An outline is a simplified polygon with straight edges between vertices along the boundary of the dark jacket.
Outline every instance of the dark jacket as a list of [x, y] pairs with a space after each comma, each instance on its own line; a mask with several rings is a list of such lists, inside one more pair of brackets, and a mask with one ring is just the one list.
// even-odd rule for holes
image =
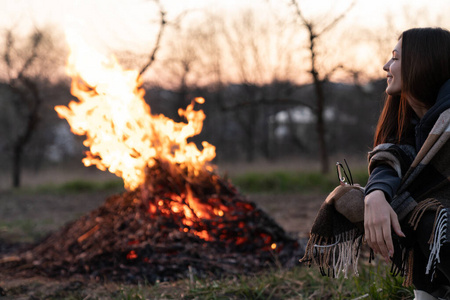
[[[388, 150], [396, 156], [402, 163], [402, 174], [400, 174], [388, 165], [384, 164], [380, 164], [371, 171], [365, 190], [366, 196], [375, 190], [379, 190], [383, 191], [388, 202], [390, 202], [398, 189], [400, 185], [402, 176], [406, 171], [414, 158], [411, 151], [405, 150], [409, 147], [403, 147], [400, 145], [392, 145]], [[415, 128], [415, 149], [417, 153], [422, 146], [441, 113], [450, 107], [450, 79], [443, 84], [439, 91], [436, 102], [425, 114], [418, 122]]]

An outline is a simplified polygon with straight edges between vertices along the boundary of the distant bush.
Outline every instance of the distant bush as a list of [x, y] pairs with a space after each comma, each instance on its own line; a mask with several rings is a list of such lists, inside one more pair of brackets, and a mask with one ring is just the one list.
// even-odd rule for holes
[[[277, 172], [263, 173], [251, 172], [236, 176], [231, 179], [233, 183], [240, 188], [243, 192], [252, 193], [264, 192], [273, 193], [290, 193], [329, 192], [336, 187], [339, 183], [336, 173], [330, 171], [330, 174], [324, 175], [319, 172], [303, 172], [275, 171]], [[367, 170], [354, 170], [352, 174], [354, 182], [364, 186], [368, 178]]]
[[39, 186], [35, 188], [32, 192], [55, 193], [62, 194], [71, 193], [90, 192], [112, 190], [123, 190], [123, 181], [119, 179], [101, 182], [83, 180], [79, 179], [60, 184], [48, 184]]
[[[339, 183], [335, 172], [324, 175], [316, 171], [297, 172], [289, 171], [275, 171], [266, 173], [256, 172], [249, 172], [230, 178], [232, 183], [245, 193], [307, 193], [318, 192], [327, 193], [334, 189]], [[47, 184], [38, 186], [29, 190], [23, 190], [23, 192], [59, 193], [59, 194], [116, 190], [121, 192], [124, 188], [122, 179], [103, 181], [91, 181], [79, 179], [60, 184]], [[353, 181], [364, 186], [368, 178], [367, 170], [352, 170]]]

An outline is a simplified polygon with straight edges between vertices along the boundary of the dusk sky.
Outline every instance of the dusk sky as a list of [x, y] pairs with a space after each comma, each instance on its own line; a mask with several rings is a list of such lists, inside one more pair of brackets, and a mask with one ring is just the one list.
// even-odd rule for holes
[[[98, 47], [113, 49], [122, 47], [137, 52], [145, 53], [151, 48], [158, 28], [158, 8], [153, 0], [13, 0], [0, 0], [0, 28], [19, 28], [26, 31], [33, 26], [50, 26], [62, 30], [68, 24], [75, 24], [86, 37], [87, 41], [98, 43]], [[450, 0], [376, 0], [337, 0], [298, 0], [306, 18], [326, 18], [334, 13], [338, 14], [345, 10], [354, 1], [354, 6], [347, 15], [345, 19], [346, 28], [357, 28], [386, 30], [388, 22], [394, 25], [397, 31], [412, 26], [439, 26], [450, 28]], [[292, 14], [292, 9], [289, 5], [290, 0], [160, 0], [162, 6], [167, 13], [167, 17], [170, 21], [184, 11], [189, 11], [188, 14], [195, 23], [195, 18], [201, 19], [206, 11], [231, 17], [244, 9], [251, 9], [261, 16], [266, 18], [268, 13], [287, 14]], [[363, 45], [357, 56], [366, 54]], [[394, 36], [399, 33], [395, 31]], [[164, 37], [170, 40], [169, 36]]]
[[[15, 0], [0, 0], [0, 23], [2, 27], [14, 25], [26, 28], [33, 24], [54, 24], [61, 27], [69, 20], [75, 20], [99, 34], [105, 34], [105, 32], [115, 32], [115, 38], [127, 36], [127, 40], [140, 42], [148, 39], [143, 32], [150, 30], [154, 27], [158, 11], [154, 1], [149, 0]], [[347, 15], [346, 22], [368, 27], [382, 26], [386, 21], [386, 16], [392, 16], [394, 23], [401, 25], [405, 18], [403, 10], [408, 9], [414, 19], [424, 19], [424, 23], [441, 17], [444, 27], [450, 27], [450, 20], [447, 16], [450, 12], [450, 1], [446, 0], [379, 0], [375, 1], [369, 0], [299, 0], [299, 4], [307, 17], [319, 16], [332, 11], [338, 12], [355, 2], [355, 6]], [[166, 11], [169, 19], [188, 9], [191, 14], [200, 13], [206, 11], [230, 15], [245, 8], [260, 10], [268, 9], [273, 11], [288, 12], [290, 0], [159, 0]], [[416, 15], [417, 11], [421, 15]]]

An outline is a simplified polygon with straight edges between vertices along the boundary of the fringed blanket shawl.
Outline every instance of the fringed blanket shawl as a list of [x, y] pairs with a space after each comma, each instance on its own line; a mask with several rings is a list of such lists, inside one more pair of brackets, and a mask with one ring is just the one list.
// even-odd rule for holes
[[[398, 216], [403, 228], [409, 227], [415, 230], [425, 211], [430, 210], [435, 212], [436, 216], [432, 233], [429, 241], [431, 253], [429, 257], [426, 272], [433, 277], [436, 265], [439, 261], [440, 247], [450, 241], [450, 232], [447, 228], [450, 203], [450, 108], [441, 114], [406, 173], [402, 178], [402, 182], [396, 196], [391, 200], [391, 205]], [[364, 209], [364, 193], [362, 187], [350, 185], [340, 185], [329, 195], [321, 207], [311, 229], [310, 238], [307, 245], [305, 255], [300, 261], [318, 265], [322, 273], [336, 277], [342, 272], [346, 276], [351, 266], [357, 275], [357, 264], [364, 233], [363, 225]], [[401, 253], [394, 252], [394, 260], [393, 271], [405, 276], [405, 285], [410, 285], [412, 281], [412, 245], [414, 241], [409, 241], [401, 244]], [[389, 150], [392, 144], [380, 144], [369, 155], [369, 172], [378, 164], [382, 163], [390, 165], [401, 175], [402, 161]]]

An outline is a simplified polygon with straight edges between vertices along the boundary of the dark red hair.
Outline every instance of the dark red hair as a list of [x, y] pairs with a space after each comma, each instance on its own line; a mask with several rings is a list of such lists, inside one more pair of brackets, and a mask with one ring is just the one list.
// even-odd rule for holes
[[374, 139], [374, 146], [379, 144], [388, 142], [397, 143], [406, 143], [408, 139], [411, 128], [411, 119], [414, 113], [407, 99], [414, 101], [416, 105], [420, 105], [427, 109], [434, 105], [440, 88], [446, 81], [450, 79], [450, 31], [440, 28], [414, 28], [403, 32], [399, 37], [402, 41], [401, 64], [401, 75], [402, 79], [401, 88], [401, 95], [397, 96], [386, 95], [385, 103], [381, 114], [378, 121]]

